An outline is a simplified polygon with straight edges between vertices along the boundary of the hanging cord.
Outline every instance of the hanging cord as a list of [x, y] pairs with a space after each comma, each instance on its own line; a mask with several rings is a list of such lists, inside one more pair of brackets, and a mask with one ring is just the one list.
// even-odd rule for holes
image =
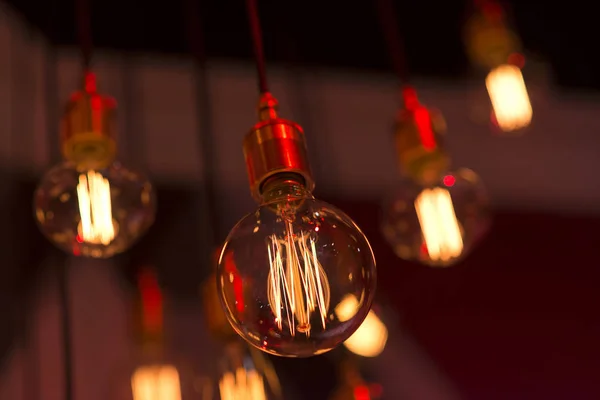
[[402, 85], [409, 85], [409, 72], [406, 58], [404, 41], [401, 34], [398, 24], [396, 11], [392, 0], [377, 0], [378, 13], [382, 30], [387, 44], [389, 56], [397, 75], [400, 80]]
[[86, 71], [90, 69], [93, 45], [92, 41], [91, 18], [91, 11], [90, 0], [75, 0], [76, 4], [76, 21], [78, 33], [78, 39], [81, 53], [83, 69]]
[[56, 264], [58, 283], [58, 288], [59, 302], [61, 310], [61, 318], [63, 353], [64, 381], [64, 386], [65, 400], [74, 400], [73, 371], [71, 325], [69, 283], [69, 269], [65, 257], [57, 256], [52, 259]]
[[206, 65], [206, 56], [205, 41], [201, 13], [198, 0], [187, 0], [185, 5], [189, 46], [195, 62], [195, 72], [194, 77], [196, 85], [196, 115], [198, 119], [198, 142], [202, 175], [205, 187], [203, 199], [205, 214], [206, 224], [211, 247], [209, 260], [212, 260], [212, 253], [214, 249], [220, 242], [219, 223], [218, 219], [219, 211], [216, 189], [217, 173], [213, 137], [213, 123], [212, 119], [213, 113], [210, 100], [210, 86], [208, 73]]
[[253, 43], [258, 79], [260, 93], [265, 93], [269, 92], [266, 75], [266, 64], [265, 60], [260, 21], [258, 13], [257, 0], [246, 0], [247, 11]]

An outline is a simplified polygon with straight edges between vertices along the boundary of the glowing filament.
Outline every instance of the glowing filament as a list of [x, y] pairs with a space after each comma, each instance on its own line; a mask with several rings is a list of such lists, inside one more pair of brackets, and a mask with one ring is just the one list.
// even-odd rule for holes
[[296, 331], [310, 336], [312, 314], [318, 311], [322, 325], [325, 329], [326, 320], [330, 297], [330, 288], [327, 276], [318, 261], [315, 240], [308, 234], [302, 232], [298, 235], [293, 232], [292, 224], [287, 222], [285, 237], [279, 238], [272, 234], [267, 243], [270, 267], [268, 279], [268, 299], [272, 310], [276, 317], [276, 323], [282, 331], [284, 318], [287, 322], [287, 327], [291, 335], [295, 337]]
[[86, 174], [80, 174], [77, 189], [78, 201], [81, 220], [78, 231], [79, 235], [84, 242], [107, 245], [111, 243], [115, 236], [115, 227], [113, 222], [110, 186], [109, 182], [98, 172], [90, 171]]
[[488, 75], [486, 79], [486, 85], [498, 126], [505, 132], [512, 131], [526, 127], [530, 124], [533, 112], [525, 83], [520, 69], [517, 66], [505, 64], [493, 69]]
[[461, 231], [455, 213], [454, 208], [450, 194], [446, 189], [440, 187], [432, 189], [424, 189], [415, 201], [415, 206], [427, 250], [430, 258], [434, 261], [448, 261], [459, 256], [462, 252], [463, 248], [463, 243]]
[[[387, 342], [388, 335], [388, 331], [385, 325], [377, 315], [373, 311], [369, 311], [367, 316], [361, 325], [350, 338], [344, 342], [344, 346], [353, 353], [363, 357], [376, 357], [383, 351]], [[348, 295], [336, 306], [335, 311], [340, 321], [344, 321], [353, 317], [358, 310], [360, 305], [356, 297], [352, 295]]]
[[159, 366], [147, 366], [138, 368], [134, 373], [131, 379], [132, 390], [133, 396], [133, 400], [182, 400], [179, 374], [177, 370], [174, 366], [169, 365]]
[[220, 399], [223, 400], [267, 400], [263, 379], [256, 370], [249, 370], [247, 371], [243, 368], [238, 368], [234, 374], [230, 372], [225, 373], [219, 381]]

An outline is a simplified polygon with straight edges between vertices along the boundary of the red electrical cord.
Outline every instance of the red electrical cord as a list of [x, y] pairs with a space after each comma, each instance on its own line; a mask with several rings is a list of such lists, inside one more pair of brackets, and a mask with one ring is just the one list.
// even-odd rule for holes
[[258, 13], [258, 8], [256, 0], [246, 0], [247, 11], [252, 38], [255, 56], [258, 80], [260, 94], [269, 92], [266, 75], [266, 65], [262, 40], [262, 35], [260, 23], [260, 19]]

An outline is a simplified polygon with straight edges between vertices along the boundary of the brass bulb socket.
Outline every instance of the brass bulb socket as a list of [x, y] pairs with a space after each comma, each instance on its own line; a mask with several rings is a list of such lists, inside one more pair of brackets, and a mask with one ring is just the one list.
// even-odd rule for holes
[[244, 138], [243, 147], [251, 193], [256, 200], [261, 201], [264, 183], [276, 175], [293, 174], [299, 177], [303, 185], [311, 192], [315, 185], [310, 169], [304, 132], [298, 124], [278, 117], [276, 112], [277, 102], [269, 93], [263, 94], [259, 103], [258, 111], [260, 120]]
[[64, 158], [76, 164], [81, 170], [95, 170], [107, 167], [115, 159], [117, 150], [116, 139], [116, 102], [112, 98], [103, 96], [95, 92], [95, 88], [88, 85], [85, 89], [74, 93], [68, 102], [62, 118], [60, 135], [61, 149]]
[[433, 145], [426, 145], [423, 140], [421, 129], [422, 120], [418, 120], [412, 111], [404, 109], [400, 111], [396, 125], [395, 134], [396, 149], [398, 156], [399, 168], [403, 174], [412, 180], [424, 185], [428, 185], [437, 181], [447, 170], [450, 166], [451, 160], [443, 145], [441, 136], [445, 133], [446, 123], [441, 113], [432, 109], [428, 109], [429, 119], [427, 123], [434, 140]]

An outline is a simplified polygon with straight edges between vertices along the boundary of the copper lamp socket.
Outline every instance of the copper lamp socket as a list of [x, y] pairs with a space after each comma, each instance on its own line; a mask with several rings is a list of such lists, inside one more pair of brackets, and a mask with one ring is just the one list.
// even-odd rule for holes
[[89, 170], [106, 168], [116, 157], [116, 101], [112, 98], [100, 95], [96, 91], [96, 83], [94, 73], [86, 72], [84, 79], [84, 88], [74, 93], [68, 101], [61, 123], [61, 150], [64, 158], [75, 163], [78, 167]]
[[264, 93], [259, 101], [258, 112], [260, 120], [244, 138], [243, 148], [251, 192], [255, 199], [261, 200], [264, 183], [272, 177], [282, 174], [293, 174], [299, 177], [302, 183], [311, 192], [314, 188], [315, 184], [311, 173], [307, 155], [307, 148], [303, 130], [299, 125], [291, 121], [279, 118], [277, 114], [277, 100], [269, 93]]

